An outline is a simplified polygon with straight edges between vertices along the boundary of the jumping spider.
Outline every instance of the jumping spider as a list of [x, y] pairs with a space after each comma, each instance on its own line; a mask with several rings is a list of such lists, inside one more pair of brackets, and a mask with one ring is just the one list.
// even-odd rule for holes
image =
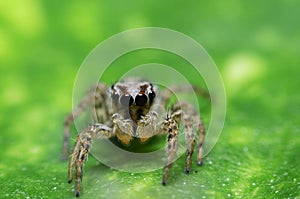
[[[198, 133], [197, 160], [197, 164], [202, 166], [204, 148], [203, 144], [205, 136], [205, 129], [196, 110], [189, 103], [177, 102], [171, 106], [170, 114], [166, 114], [164, 121], [158, 121], [158, 112], [155, 107], [154, 104], [166, 107], [172, 94], [171, 89], [166, 89], [159, 92], [156, 86], [148, 82], [135, 79], [127, 79], [114, 84], [108, 89], [104, 83], [99, 83], [66, 118], [64, 125], [64, 144], [62, 158], [66, 159], [68, 155], [70, 132], [70, 126], [79, 115], [92, 103], [95, 111], [94, 115], [96, 123], [87, 127], [78, 134], [75, 145], [70, 157], [68, 169], [68, 182], [72, 182], [72, 175], [74, 167], [75, 169], [75, 191], [76, 197], [80, 197], [80, 192], [82, 177], [82, 168], [84, 163], [87, 159], [92, 143], [92, 139], [106, 139], [116, 137], [122, 143], [128, 146], [133, 138], [137, 138], [141, 143], [145, 143], [151, 137], [157, 135], [167, 134], [166, 158], [166, 163], [164, 167], [162, 179], [162, 184], [166, 186], [169, 171], [176, 156], [178, 141], [178, 127], [182, 122], [184, 130], [187, 147], [185, 172], [189, 174], [195, 144], [194, 127]], [[194, 87], [194, 91], [203, 95], [205, 93], [198, 87]], [[181, 91], [186, 89], [181, 87], [174, 87], [172, 91]]]

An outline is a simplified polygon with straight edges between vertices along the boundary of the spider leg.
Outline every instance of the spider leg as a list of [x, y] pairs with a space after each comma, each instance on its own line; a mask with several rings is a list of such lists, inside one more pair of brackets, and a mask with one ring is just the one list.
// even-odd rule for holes
[[199, 166], [202, 165], [203, 161], [204, 146], [205, 132], [205, 128], [201, 120], [200, 119], [199, 115], [192, 105], [186, 102], [178, 102], [173, 105], [172, 109], [175, 110], [180, 110], [182, 111], [182, 115], [185, 137], [187, 147], [185, 172], [188, 173], [190, 172], [190, 168], [192, 163], [192, 156], [194, 151], [195, 143], [195, 138], [194, 131], [193, 127], [196, 126], [196, 130], [198, 134], [198, 150], [197, 163]]
[[162, 184], [165, 185], [167, 185], [166, 184], [170, 169], [176, 157], [176, 154], [178, 146], [178, 124], [175, 120], [171, 118], [168, 118], [163, 122], [164, 130], [168, 132], [167, 143], [166, 151], [167, 159], [166, 165], [165, 165], [163, 173]]
[[[186, 171], [188, 174], [191, 163], [191, 159], [195, 142], [194, 135], [191, 131], [191, 125], [192, 127], [191, 121], [193, 122], [193, 126], [196, 126], [198, 137], [198, 144], [197, 151], [198, 149], [197, 163], [199, 166], [203, 164], [204, 146], [205, 135], [206, 133], [205, 127], [200, 118], [199, 115], [191, 105], [187, 103], [185, 103], [180, 105], [184, 110], [184, 126], [185, 130], [186, 142], [188, 147], [187, 152], [186, 167]], [[202, 97], [211, 101], [211, 97], [209, 93], [205, 90], [197, 85], [193, 85], [192, 88], [195, 93]], [[177, 86], [169, 89], [175, 93], [180, 92], [182, 93], [187, 92], [191, 92], [191, 91], [190, 87], [182, 86]], [[168, 94], [165, 96], [170, 96], [169, 92], [164, 92]]]
[[[71, 126], [74, 122], [75, 119], [79, 117], [82, 113], [84, 111], [91, 105], [94, 105], [95, 109], [93, 113], [94, 122], [99, 122], [103, 123], [107, 118], [103, 118], [108, 115], [106, 110], [101, 109], [102, 105], [105, 101], [104, 97], [105, 89], [105, 85], [103, 84], [98, 84], [96, 88], [94, 87], [90, 90], [86, 97], [83, 98], [83, 99], [73, 111], [65, 118], [64, 125], [63, 147], [62, 152], [61, 158], [62, 160], [66, 160], [69, 153], [70, 143], [70, 130]], [[101, 116], [102, 118], [99, 117]]]
[[201, 121], [200, 119], [198, 124], [197, 124], [198, 140], [198, 150], [197, 163], [200, 167], [203, 163], [204, 147], [204, 143], [206, 131], [204, 126], [202, 122]]
[[68, 182], [71, 183], [73, 178], [72, 174], [75, 167], [75, 193], [76, 197], [80, 197], [80, 191], [83, 174], [82, 168], [88, 157], [92, 143], [92, 139], [94, 138], [101, 139], [105, 138], [109, 138], [113, 136], [113, 132], [112, 129], [104, 125], [100, 124], [97, 124], [90, 126], [79, 134], [76, 139], [76, 143], [71, 155], [69, 163], [68, 172]]
[[185, 172], [188, 173], [190, 172], [190, 168], [192, 163], [192, 157], [194, 150], [195, 142], [195, 138], [193, 129], [188, 117], [186, 118], [184, 118], [184, 126], [185, 138], [187, 147], [186, 156], [186, 161]]
[[[196, 126], [198, 137], [198, 144], [197, 151], [198, 149], [197, 164], [200, 166], [203, 162], [204, 146], [205, 132], [205, 128], [202, 122], [198, 113], [191, 104], [184, 102], [176, 102], [171, 108], [172, 114], [171, 118], [177, 122], [178, 125], [181, 121], [182, 122], [184, 129], [186, 143], [187, 147], [186, 158], [185, 172], [189, 174], [192, 161], [192, 156], [194, 151], [195, 145], [196, 140], [193, 127]], [[197, 86], [188, 87], [184, 86], [176, 86], [162, 91], [161, 96], [159, 103], [165, 107], [168, 103], [170, 98], [173, 94], [178, 92], [181, 93], [189, 92], [193, 91], [197, 94], [205, 98], [210, 100], [210, 95], [206, 91], [201, 88]], [[177, 132], [176, 135], [176, 141], [174, 141], [168, 137], [167, 156], [167, 164], [164, 169], [163, 180], [162, 184], [165, 185], [169, 171], [171, 167], [175, 157], [177, 148]], [[176, 149], [174, 154], [174, 147], [169, 146], [176, 142]]]

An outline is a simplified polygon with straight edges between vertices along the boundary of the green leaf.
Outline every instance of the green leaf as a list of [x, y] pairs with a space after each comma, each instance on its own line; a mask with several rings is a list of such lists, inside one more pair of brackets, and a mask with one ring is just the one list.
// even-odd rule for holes
[[[0, 89], [0, 129], [0, 198], [75, 198], [74, 183], [67, 184], [68, 163], [59, 160], [62, 144], [63, 121], [65, 116], [71, 109], [73, 85], [78, 68], [90, 50], [100, 42], [112, 35], [130, 28], [149, 26], [159, 26], [174, 29], [187, 34], [202, 44], [214, 59], [224, 80], [227, 96], [227, 114], [224, 129], [215, 147], [205, 158], [203, 166], [196, 166], [195, 155], [190, 174], [184, 174], [185, 156], [180, 157], [174, 164], [171, 170], [167, 186], [161, 186], [162, 169], [145, 173], [123, 172], [109, 168], [90, 157], [84, 168], [84, 174], [82, 184], [82, 198], [254, 198], [300, 198], [300, 141], [299, 114], [300, 110], [299, 45], [300, 38], [299, 13], [299, 2], [291, 1], [211, 2], [198, 2], [162, 1], [136, 2], [127, 6], [114, 2], [55, 2], [29, 1], [25, 3], [4, 0], [0, 5]], [[124, 57], [112, 64], [119, 66], [124, 63], [123, 71], [142, 63], [166, 63], [176, 68], [184, 68], [189, 63], [171, 54], [160, 57], [163, 52], [153, 52], [149, 50], [144, 52], [137, 52]], [[203, 102], [201, 115], [205, 124], [209, 125], [210, 109], [208, 102]], [[193, 73], [187, 69], [184, 74], [192, 77]], [[112, 76], [107, 75], [105, 79], [110, 80]], [[194, 83], [201, 80], [191, 79]]]

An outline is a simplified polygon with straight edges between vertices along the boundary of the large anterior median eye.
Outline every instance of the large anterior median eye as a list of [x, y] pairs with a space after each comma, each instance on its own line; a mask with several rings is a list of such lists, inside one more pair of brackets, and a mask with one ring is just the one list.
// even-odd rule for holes
[[138, 94], [135, 98], [135, 102], [137, 106], [143, 106], [147, 103], [148, 99], [146, 95], [144, 94]]
[[132, 105], [134, 100], [132, 96], [128, 94], [124, 94], [126, 95], [122, 95], [120, 99], [120, 103], [124, 106], [126, 107], [127, 106], [131, 106]]

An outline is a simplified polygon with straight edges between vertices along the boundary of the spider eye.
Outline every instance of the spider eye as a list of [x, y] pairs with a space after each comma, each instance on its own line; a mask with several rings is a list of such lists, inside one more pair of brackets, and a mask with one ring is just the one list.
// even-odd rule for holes
[[124, 106], [127, 107], [127, 106], [131, 106], [132, 105], [134, 100], [132, 96], [127, 94], [123, 95], [122, 95], [120, 99], [120, 103]]
[[149, 96], [150, 103], [151, 105], [156, 95], [154, 92], [151, 92], [147, 95]]
[[135, 102], [137, 106], [143, 106], [147, 103], [148, 99], [146, 95], [144, 94], [138, 94], [135, 98]]

